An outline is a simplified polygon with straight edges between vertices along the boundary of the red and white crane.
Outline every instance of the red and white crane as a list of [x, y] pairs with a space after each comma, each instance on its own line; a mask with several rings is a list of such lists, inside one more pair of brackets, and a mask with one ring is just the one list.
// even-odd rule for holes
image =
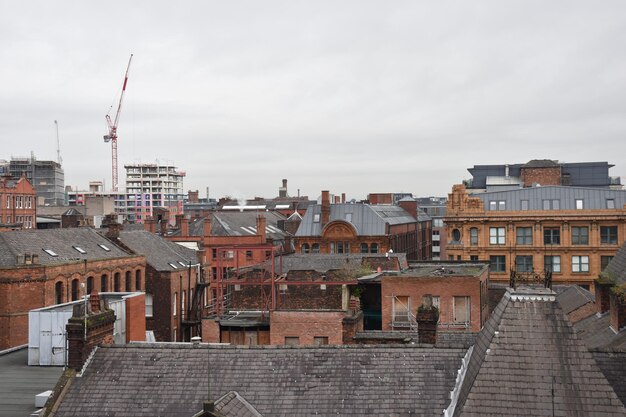
[[108, 134], [104, 136], [104, 142], [108, 143], [110, 140], [112, 147], [112, 191], [118, 191], [118, 168], [117, 145], [117, 129], [122, 107], [123, 100], [128, 80], [130, 67], [133, 56], [133, 54], [131, 54], [126, 71], [122, 89], [118, 106], [114, 121], [112, 121], [109, 113], [105, 116], [108, 127]]

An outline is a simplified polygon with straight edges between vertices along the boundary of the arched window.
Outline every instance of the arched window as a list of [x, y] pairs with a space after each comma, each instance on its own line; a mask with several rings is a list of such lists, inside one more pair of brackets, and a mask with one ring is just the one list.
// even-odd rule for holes
[[370, 253], [378, 253], [379, 250], [378, 243], [372, 243], [370, 247]]
[[305, 253], [309, 253], [309, 248], [310, 248], [308, 243], [305, 243], [301, 245], [301, 252], [307, 254]]
[[126, 271], [125, 276], [125, 291], [129, 292], [132, 291], [132, 278], [131, 271]]
[[476, 228], [470, 228], [470, 245], [478, 245], [478, 229]]
[[184, 321], [185, 318], [185, 305], [186, 293], [183, 289], [181, 292], [181, 316]]
[[319, 243], [313, 243], [312, 245], [311, 252], [314, 253], [320, 253], [320, 247]]
[[135, 275], [135, 290], [138, 291], [142, 289], [142, 287], [141, 270], [136, 270]]
[[120, 273], [118, 272], [114, 274], [114, 292], [120, 292]]
[[101, 287], [100, 292], [108, 292], [108, 276], [105, 274], [104, 273], [101, 277]]
[[59, 304], [63, 303], [63, 283], [60, 281], [55, 284], [55, 304]]
[[367, 243], [361, 243], [360, 248], [361, 253], [368, 253], [369, 251], [369, 247]]
[[91, 291], [92, 293], [94, 286], [93, 288], [94, 277], [90, 276], [87, 279], [87, 294], [91, 294]]
[[73, 279], [71, 283], [71, 300], [74, 301], [78, 299], [80, 295], [79, 292], [79, 280], [77, 279]]

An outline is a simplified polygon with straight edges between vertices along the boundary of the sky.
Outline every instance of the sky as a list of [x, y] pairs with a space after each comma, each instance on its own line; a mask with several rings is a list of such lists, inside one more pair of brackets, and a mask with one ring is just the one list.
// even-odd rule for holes
[[317, 198], [323, 189], [358, 200], [373, 192], [411, 192], [417, 196], [446, 196], [454, 185], [470, 177], [467, 168], [481, 164], [523, 163], [533, 159], [552, 159], [567, 162], [607, 161], [616, 165], [609, 173], [626, 181], [626, 3], [622, 0], [584, 1], [366, 1], [106, 1], [0, 1], [0, 160], [32, 154], [43, 160], [57, 159], [56, 119], [66, 184], [83, 191], [93, 179], [111, 186], [111, 145], [104, 142], [106, 113], [115, 114], [129, 57], [134, 54], [118, 128], [119, 182], [123, 184], [126, 163], [172, 163], [186, 172], [183, 188], [213, 197], [275, 197], [283, 178], [288, 179], [289, 194]]

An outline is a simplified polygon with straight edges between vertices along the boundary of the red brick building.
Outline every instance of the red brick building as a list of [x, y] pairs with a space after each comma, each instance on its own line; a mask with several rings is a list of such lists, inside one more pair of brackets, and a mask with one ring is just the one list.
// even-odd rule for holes
[[36, 228], [36, 192], [30, 181], [23, 176], [17, 180], [4, 177], [0, 177], [0, 231], [24, 229], [32, 229]]
[[432, 236], [431, 219], [418, 209], [416, 201], [408, 198], [402, 200], [396, 205], [351, 204], [341, 203], [331, 204], [329, 191], [322, 191], [321, 204], [310, 206], [302, 220], [295, 237], [295, 249], [297, 253], [326, 253], [330, 254], [367, 253], [385, 253], [390, 251], [398, 253], [406, 253], [408, 260], [425, 260], [431, 258]]
[[30, 310], [79, 299], [94, 288], [103, 292], [138, 291], [145, 290], [145, 258], [130, 253], [115, 245], [91, 228], [72, 228], [66, 229], [19, 231], [0, 233], [0, 350], [24, 344], [28, 342], [28, 314]]

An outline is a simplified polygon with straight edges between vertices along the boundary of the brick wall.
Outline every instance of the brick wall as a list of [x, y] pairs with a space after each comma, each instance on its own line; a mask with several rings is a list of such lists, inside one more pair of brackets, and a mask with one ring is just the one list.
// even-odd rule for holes
[[611, 294], [610, 303], [610, 325], [613, 330], [618, 332], [626, 326], [626, 302], [618, 296], [614, 294]]
[[126, 316], [126, 342], [137, 341], [145, 341], [146, 331], [145, 306], [145, 295], [143, 294], [125, 298]]
[[220, 336], [220, 327], [218, 322], [213, 319], [209, 318], [203, 318], [202, 321], [202, 342], [207, 343], [221, 343]]
[[552, 185], [561, 185], [561, 167], [544, 167], [542, 168], [521, 168], [520, 178], [524, 187], [530, 187], [534, 184], [539, 184], [543, 186]]
[[596, 306], [594, 302], [590, 302], [569, 313], [568, 317], [571, 323], [574, 324], [581, 320], [591, 316], [596, 313]]
[[343, 326], [342, 322], [345, 316], [344, 311], [275, 311], [270, 313], [270, 343], [273, 345], [285, 345], [285, 337], [299, 337], [299, 345], [314, 345], [314, 337], [328, 337], [328, 343], [338, 345], [343, 344]]
[[85, 341], [84, 325], [85, 321], [84, 316], [74, 316], [68, 320], [66, 327], [68, 346], [68, 366], [76, 370], [80, 370], [93, 349], [99, 344], [113, 341], [113, 328], [115, 320], [115, 315], [113, 310], [106, 310], [101, 312], [90, 314], [87, 318], [87, 337]]

